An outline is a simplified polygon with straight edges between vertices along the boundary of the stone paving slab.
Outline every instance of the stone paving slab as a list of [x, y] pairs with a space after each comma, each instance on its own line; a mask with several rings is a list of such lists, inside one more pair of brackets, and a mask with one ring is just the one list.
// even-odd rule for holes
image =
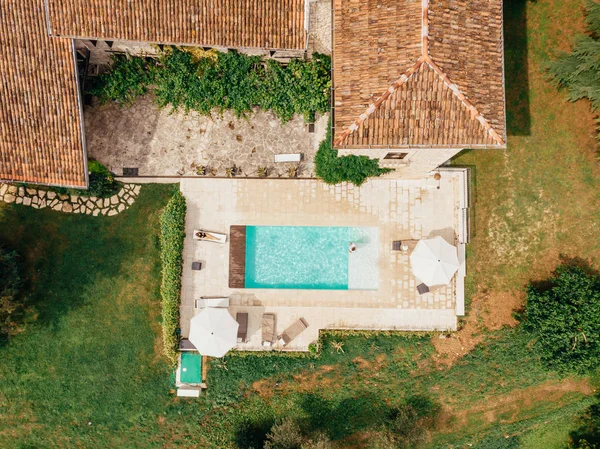
[[[93, 196], [58, 194], [52, 191], [35, 188], [27, 188], [10, 184], [0, 183], [0, 201], [7, 203], [14, 203], [39, 209], [50, 208], [56, 211], [65, 213], [84, 214], [95, 216], [102, 215], [114, 216], [129, 208], [135, 201], [140, 192], [141, 186], [132, 184], [124, 184], [117, 194], [107, 198], [98, 198]], [[85, 189], [80, 192], [85, 193]]]
[[[238, 343], [236, 347], [239, 350], [264, 351], [273, 349], [277, 350], [306, 351], [309, 345], [317, 341], [320, 329], [342, 329], [420, 331], [444, 331], [456, 329], [456, 316], [452, 310], [446, 309], [403, 309], [369, 308], [293, 307], [230, 306], [229, 311], [235, 319], [237, 311], [248, 313], [248, 341], [244, 343]], [[262, 342], [262, 336], [261, 321], [263, 313], [272, 313], [276, 315], [276, 331], [277, 335], [281, 334], [286, 328], [300, 318], [304, 318], [309, 326], [289, 344], [284, 346], [276, 342], [272, 347], [263, 347]]]
[[[187, 200], [188, 207], [182, 285], [181, 327], [183, 336], [187, 335], [190, 320], [193, 315], [193, 300], [202, 296], [229, 296], [232, 307], [242, 306], [315, 308], [325, 312], [339, 309], [424, 310], [440, 311], [440, 321], [418, 321], [414, 323], [415, 328], [433, 328], [446, 327], [448, 316], [455, 316], [456, 282], [423, 295], [416, 293], [417, 281], [411, 273], [408, 254], [391, 251], [392, 240], [427, 238], [440, 235], [453, 244], [457, 244], [456, 229], [458, 221], [459, 185], [456, 176], [446, 175], [438, 182], [432, 178], [420, 180], [374, 179], [359, 188], [349, 184], [329, 186], [317, 180], [268, 180], [182, 179], [180, 187]], [[192, 240], [193, 229], [201, 229], [229, 233], [229, 225], [247, 225], [346, 226], [370, 226], [379, 228], [379, 289], [375, 291], [251, 289], [230, 289], [228, 285], [229, 261], [229, 246]], [[380, 318], [358, 311], [347, 327], [374, 328], [381, 324]], [[192, 261], [203, 261], [204, 267], [200, 272], [191, 272]], [[446, 328], [455, 329], [455, 322]], [[417, 320], [420, 314], [412, 311]]]
[[231, 111], [226, 111], [220, 116], [216, 113], [212, 118], [193, 113], [172, 112], [169, 108], [160, 110], [153, 102], [153, 96], [149, 94], [136, 100], [131, 106], [125, 107], [114, 105], [99, 108], [90, 106], [85, 108], [84, 114], [88, 155], [102, 163], [118, 176], [123, 174], [123, 168], [138, 168], [140, 176], [171, 176], [196, 175], [199, 165], [214, 169], [217, 176], [226, 176], [226, 169], [235, 165], [241, 170], [240, 176], [257, 177], [258, 167], [267, 167], [270, 177], [288, 177], [288, 169], [299, 164], [293, 163], [274, 163], [274, 155], [284, 153], [301, 153], [304, 158], [300, 165], [300, 177], [314, 177], [313, 159], [320, 142], [324, 139], [329, 115], [320, 116], [315, 123], [315, 132], [311, 133], [302, 117], [297, 117], [284, 124], [270, 112], [257, 112], [245, 118], [237, 118]]

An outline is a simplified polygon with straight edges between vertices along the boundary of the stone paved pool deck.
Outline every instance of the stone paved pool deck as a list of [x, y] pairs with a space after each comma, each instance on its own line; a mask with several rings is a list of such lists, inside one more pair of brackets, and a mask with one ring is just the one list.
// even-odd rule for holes
[[[408, 254], [391, 250], [392, 240], [428, 238], [439, 235], [456, 245], [460, 214], [461, 180], [457, 174], [444, 173], [440, 182], [430, 178], [416, 181], [387, 178], [374, 179], [359, 188], [346, 184], [329, 186], [317, 180], [182, 179], [180, 186], [188, 205], [182, 286], [181, 327], [183, 337], [189, 334], [189, 320], [199, 311], [194, 309], [194, 300], [203, 296], [226, 296], [230, 298], [230, 313], [249, 312], [249, 342], [237, 345], [239, 349], [261, 350], [260, 316], [267, 311], [277, 314], [277, 333], [281, 333], [290, 323], [303, 316], [310, 326], [285, 349], [306, 350], [309, 344], [317, 339], [319, 328], [421, 330], [456, 330], [457, 288], [462, 291], [464, 270], [449, 285], [420, 296], [416, 290], [417, 281], [411, 273]], [[229, 243], [223, 245], [192, 240], [193, 229], [204, 229], [228, 234], [230, 225], [359, 226], [377, 227], [379, 231], [379, 290], [301, 290], [271, 289], [232, 289], [228, 287], [229, 267]], [[202, 271], [191, 271], [192, 261], [202, 261]]]

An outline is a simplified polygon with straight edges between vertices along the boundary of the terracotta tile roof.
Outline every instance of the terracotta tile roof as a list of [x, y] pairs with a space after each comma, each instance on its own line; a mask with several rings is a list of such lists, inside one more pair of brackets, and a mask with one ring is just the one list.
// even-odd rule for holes
[[55, 36], [113, 40], [122, 40], [206, 46], [245, 47], [276, 49], [306, 49], [304, 0], [67, 0], [46, 0], [49, 11], [51, 34]]
[[47, 33], [43, 0], [1, 0], [0, 5], [0, 72], [3, 78], [0, 84], [0, 179], [69, 186], [86, 186], [86, 179], [84, 151], [82, 137], [82, 125], [78, 100], [75, 65], [71, 40], [49, 38]]
[[505, 147], [505, 121], [503, 67], [502, 0], [369, 0], [361, 2], [354, 0], [334, 0], [333, 67], [334, 97], [334, 147], [339, 148], [392, 147]]

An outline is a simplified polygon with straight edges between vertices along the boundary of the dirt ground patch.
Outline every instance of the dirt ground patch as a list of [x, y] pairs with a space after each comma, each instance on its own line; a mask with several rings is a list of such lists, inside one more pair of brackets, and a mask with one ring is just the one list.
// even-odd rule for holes
[[360, 356], [357, 357], [352, 360], [360, 370], [377, 372], [386, 365], [386, 354], [381, 353], [376, 356], [374, 361], [370, 361], [366, 360]]
[[272, 378], [255, 381], [252, 385], [252, 391], [256, 392], [259, 396], [265, 399], [270, 399], [275, 393], [284, 394], [295, 392], [310, 392], [317, 391], [324, 388], [328, 389], [341, 387], [341, 383], [337, 381], [336, 376], [334, 372], [337, 367], [332, 365], [324, 365], [313, 371], [304, 372], [292, 376], [293, 381], [274, 382]]
[[458, 332], [433, 336], [431, 341], [436, 350], [435, 360], [438, 366], [449, 366], [469, 352], [484, 339], [484, 331], [489, 330], [498, 330], [505, 326], [512, 327], [518, 324], [517, 320], [513, 317], [514, 312], [522, 308], [525, 300], [525, 295], [523, 291], [514, 290], [506, 292], [488, 292], [478, 295]]

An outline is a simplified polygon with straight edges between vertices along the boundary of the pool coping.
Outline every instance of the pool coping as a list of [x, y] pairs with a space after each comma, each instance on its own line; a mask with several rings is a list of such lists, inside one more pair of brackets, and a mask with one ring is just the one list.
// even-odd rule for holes
[[246, 225], [230, 225], [230, 246], [229, 269], [229, 288], [245, 288], [246, 251]]

